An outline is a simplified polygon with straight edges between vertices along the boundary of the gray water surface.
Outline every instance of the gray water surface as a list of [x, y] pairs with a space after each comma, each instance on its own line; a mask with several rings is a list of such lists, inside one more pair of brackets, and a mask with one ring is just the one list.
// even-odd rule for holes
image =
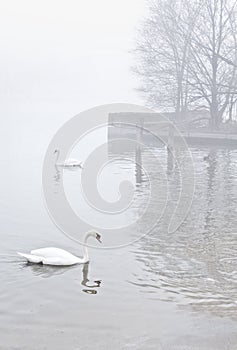
[[[233, 350], [237, 349], [237, 193], [237, 150], [191, 148], [195, 169], [195, 193], [191, 209], [185, 221], [175, 233], [167, 234], [166, 216], [149, 234], [132, 244], [120, 249], [90, 249], [91, 262], [86, 266], [55, 267], [27, 264], [16, 255], [16, 251], [26, 252], [38, 247], [55, 246], [66, 249], [81, 256], [81, 247], [61, 233], [51, 221], [45, 208], [41, 185], [41, 162], [38, 157], [30, 157], [23, 162], [17, 158], [12, 165], [6, 161], [1, 164], [2, 186], [1, 206], [0, 323], [0, 350], [21, 349], [28, 350], [59, 349], [170, 349]], [[129, 217], [136, 217], [144, 202], [148, 189], [146, 175], [124, 158], [111, 164], [105, 175], [111, 180], [101, 184], [101, 190], [109, 196], [111, 191], [109, 183], [125, 172], [136, 188], [136, 200]], [[77, 185], [80, 181], [79, 172], [68, 172], [64, 174], [65, 187], [72, 204], [79, 209]], [[179, 180], [177, 171], [173, 169], [167, 173], [170, 188], [169, 203], [172, 207], [172, 197], [178, 196]], [[143, 163], [156, 175], [156, 167], [145, 151], [140, 154]], [[154, 149], [166, 168], [166, 149]], [[136, 153], [127, 150], [126, 157], [135, 159]], [[101, 232], [105, 246], [110, 239]], [[139, 238], [139, 232], [130, 232], [133, 238]], [[57, 182], [61, 180], [60, 175], [53, 180], [57, 190]], [[154, 211], [160, 210], [158, 197]], [[143, 222], [144, 231], [149, 223]]]

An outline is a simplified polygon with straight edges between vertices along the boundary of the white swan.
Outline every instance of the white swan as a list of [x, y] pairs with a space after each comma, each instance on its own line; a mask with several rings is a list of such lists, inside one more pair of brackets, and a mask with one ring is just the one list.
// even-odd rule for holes
[[84, 238], [83, 249], [83, 258], [79, 258], [73, 255], [65, 250], [58, 248], [48, 247], [50, 248], [44, 248], [33, 250], [28, 254], [17, 252], [18, 255], [25, 258], [28, 262], [33, 263], [40, 263], [46, 265], [51, 265], [68, 266], [76, 264], [83, 264], [89, 262], [89, 257], [87, 248], [86, 244], [89, 237], [93, 237], [97, 239], [101, 243], [101, 237], [98, 233], [94, 231], [89, 231], [91, 232], [87, 232]]
[[59, 156], [60, 152], [57, 148], [54, 152], [56, 154], [57, 154], [55, 162], [56, 166], [59, 166], [71, 168], [75, 167], [75, 168], [77, 167], [82, 169], [83, 168], [82, 163], [83, 162], [79, 162], [77, 159], [69, 158], [71, 159], [66, 159], [64, 163], [57, 163], [58, 161]]

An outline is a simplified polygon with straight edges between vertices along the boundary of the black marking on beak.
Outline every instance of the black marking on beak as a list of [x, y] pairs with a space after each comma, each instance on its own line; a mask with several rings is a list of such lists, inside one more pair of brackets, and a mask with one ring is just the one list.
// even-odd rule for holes
[[96, 239], [101, 243], [102, 243], [101, 238], [101, 237], [97, 232], [96, 235]]

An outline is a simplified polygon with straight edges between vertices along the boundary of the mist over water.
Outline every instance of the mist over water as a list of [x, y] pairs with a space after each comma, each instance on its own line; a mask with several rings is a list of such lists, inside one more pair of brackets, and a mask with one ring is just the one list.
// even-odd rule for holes
[[[77, 266], [68, 268], [32, 265], [26, 264], [16, 256], [16, 251], [28, 251], [35, 247], [58, 246], [81, 256], [81, 246], [64, 236], [50, 220], [43, 202], [40, 179], [41, 159], [32, 152], [29, 166], [8, 164], [6, 159], [1, 167], [2, 179], [2, 203], [6, 209], [1, 214], [2, 246], [0, 272], [1, 278], [0, 315], [2, 328], [1, 337], [5, 349], [13, 349], [16, 343], [23, 349], [42, 349], [52, 347], [64, 349], [66, 345], [76, 349], [93, 347], [96, 342], [98, 350], [113, 347], [117, 349], [164, 349], [168, 347], [174, 349], [177, 341], [190, 349], [202, 337], [199, 349], [234, 349], [236, 342], [237, 287], [236, 232], [236, 208], [237, 200], [236, 189], [237, 150], [199, 147], [191, 148], [195, 171], [195, 192], [191, 208], [186, 219], [176, 232], [168, 234], [167, 223], [175, 201], [179, 197], [180, 179], [179, 171], [175, 164], [170, 165], [166, 148], [153, 146], [152, 150], [159, 159], [163, 169], [166, 173], [169, 187], [167, 207], [163, 217], [151, 233], [124, 248], [108, 250], [90, 249], [91, 262], [86, 266]], [[122, 150], [108, 149], [108, 161], [119, 155], [116, 161], [110, 162], [100, 174], [99, 187], [102, 195], [108, 200], [115, 200], [118, 183], [125, 175], [135, 188], [134, 201], [125, 219], [125, 224], [139, 215], [148, 198], [149, 184], [146, 173], [130, 160], [138, 160], [152, 175], [162, 189], [164, 179], [159, 174], [150, 153], [143, 149], [138, 150], [126, 148]], [[92, 217], [81, 204], [82, 196], [80, 189], [80, 171], [65, 171], [52, 179], [57, 197], [57, 183], [63, 179], [66, 193], [74, 210], [83, 210], [84, 216]], [[139, 232], [128, 232], [129, 238], [138, 239], [149, 225], [149, 221], [143, 221]], [[155, 215], [161, 207], [162, 191], [155, 201], [150, 216]], [[113, 237], [105, 236], [101, 230], [104, 246], [113, 242]], [[17, 182], [7, 175], [11, 172], [17, 174]], [[79, 238], [83, 234], [78, 227]], [[104, 132], [99, 136], [104, 141]], [[14, 331], [14, 339], [10, 336]], [[74, 155], [78, 154], [75, 147]]]
[[[106, 164], [97, 175], [96, 189], [109, 207], [121, 199], [131, 204], [127, 210], [109, 218], [87, 204], [83, 190], [81, 170], [72, 171], [56, 167], [53, 154], [50, 182], [56, 202], [62, 184], [68, 201], [76, 214], [92, 225], [101, 227], [102, 245], [89, 247], [90, 264], [65, 267], [56, 267], [25, 263], [15, 252], [28, 252], [35, 248], [52, 247], [63, 248], [76, 255], [82, 256], [81, 240], [85, 231], [80, 225], [74, 241], [58, 229], [51, 219], [42, 190], [42, 168], [48, 146], [58, 129], [74, 115], [93, 106], [122, 102], [156, 106], [158, 111], [172, 111], [169, 117], [174, 118], [175, 94], [186, 109], [186, 132], [204, 132], [209, 119], [190, 125], [189, 120], [199, 115], [208, 116], [199, 93], [188, 88], [190, 76], [185, 68], [194, 63], [192, 70], [195, 86], [207, 86], [212, 93], [215, 79], [207, 77], [213, 69], [208, 65], [218, 59], [220, 81], [216, 84], [219, 102], [231, 102], [223, 115], [223, 122], [231, 117], [233, 123], [220, 125], [225, 139], [230, 131], [236, 134], [236, 103], [230, 71], [236, 74], [232, 60], [236, 51], [230, 50], [228, 29], [223, 35], [227, 40], [226, 51], [217, 53], [207, 48], [202, 61], [205, 67], [206, 52], [210, 54], [204, 75], [198, 60], [184, 62], [183, 39], [191, 37], [177, 30], [177, 23], [170, 21], [170, 13], [157, 6], [161, 16], [150, 17], [146, 0], [85, 2], [72, 1], [68, 4], [54, 0], [37, 2], [11, 0], [1, 4], [0, 18], [1, 73], [0, 96], [1, 125], [0, 134], [1, 149], [0, 214], [0, 350], [92, 350], [237, 350], [237, 153], [234, 135], [232, 147], [195, 145], [190, 147], [194, 168], [195, 189], [190, 209], [179, 228], [170, 234], [168, 228], [185, 179], [187, 186], [192, 184], [186, 153], [176, 149], [174, 159], [161, 142], [138, 147], [106, 145], [110, 139], [107, 127], [96, 130], [78, 143], [69, 155], [84, 162], [92, 151], [104, 143]], [[196, 58], [200, 58], [203, 46], [209, 46], [208, 37], [212, 39], [204, 16], [193, 37], [196, 48]], [[189, 23], [183, 16], [194, 13], [189, 1], [174, 2], [161, 1], [160, 5], [169, 3], [173, 15], [173, 4], [184, 5], [185, 11], [181, 11], [172, 19], [183, 18], [185, 26]], [[113, 231], [119, 226], [126, 227], [140, 218], [139, 225], [124, 229], [118, 236]], [[179, 67], [171, 54], [173, 47], [177, 47]], [[171, 51], [163, 43], [163, 33], [168, 35]], [[185, 80], [176, 85], [176, 78], [182, 70]], [[190, 194], [185, 193], [183, 209], [190, 200]], [[133, 54], [137, 41], [140, 59]], [[156, 188], [150, 203], [151, 182]], [[153, 19], [165, 26], [160, 32]], [[130, 187], [120, 187], [122, 181], [130, 182]], [[180, 173], [178, 162], [183, 165], [183, 178]], [[160, 218], [150, 231], [151, 225], [156, 217]], [[228, 85], [227, 93], [223, 93], [223, 83]], [[134, 74], [134, 68], [141, 73], [140, 77]], [[177, 87], [185, 90], [174, 93]], [[222, 2], [208, 2], [219, 6]], [[214, 21], [220, 30], [219, 21]], [[151, 26], [147, 26], [146, 15]], [[149, 204], [149, 211], [143, 216]], [[210, 105], [204, 101], [205, 108]]]

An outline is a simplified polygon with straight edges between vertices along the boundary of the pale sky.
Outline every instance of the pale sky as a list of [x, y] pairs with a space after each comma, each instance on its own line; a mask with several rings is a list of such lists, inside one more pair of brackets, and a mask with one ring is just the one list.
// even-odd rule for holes
[[129, 52], [133, 46], [137, 27], [144, 16], [145, 8], [145, 0], [122, 0], [118, 1], [106, 0], [99, 0], [87, 1], [83, 0], [55, 1], [9, 0], [11, 1], [1, 1], [0, 10], [1, 78], [1, 96], [10, 103], [10, 108], [13, 102], [25, 107], [29, 104], [34, 108], [34, 102], [43, 106], [49, 104], [51, 113], [63, 112], [67, 114], [66, 118], [84, 109], [100, 104], [115, 102], [122, 102], [141, 103], [142, 101], [134, 90], [139, 84], [137, 78], [131, 73], [130, 68], [134, 62], [133, 57]]
[[83, 110], [102, 104], [120, 102], [144, 104], [139, 95], [134, 89], [139, 86], [139, 80], [131, 71], [131, 67], [134, 63], [134, 58], [129, 52], [133, 47], [137, 29], [146, 12], [146, 0], [122, 0], [118, 1], [108, 0], [71, 0], [67, 1], [43, 0], [39, 1], [25, 0], [0, 0], [0, 45], [1, 49], [0, 82], [0, 108], [1, 116], [7, 121], [1, 129], [4, 139], [10, 132], [11, 137], [20, 141], [25, 138], [24, 131], [30, 139], [40, 132], [47, 133], [50, 138], [64, 122]]

